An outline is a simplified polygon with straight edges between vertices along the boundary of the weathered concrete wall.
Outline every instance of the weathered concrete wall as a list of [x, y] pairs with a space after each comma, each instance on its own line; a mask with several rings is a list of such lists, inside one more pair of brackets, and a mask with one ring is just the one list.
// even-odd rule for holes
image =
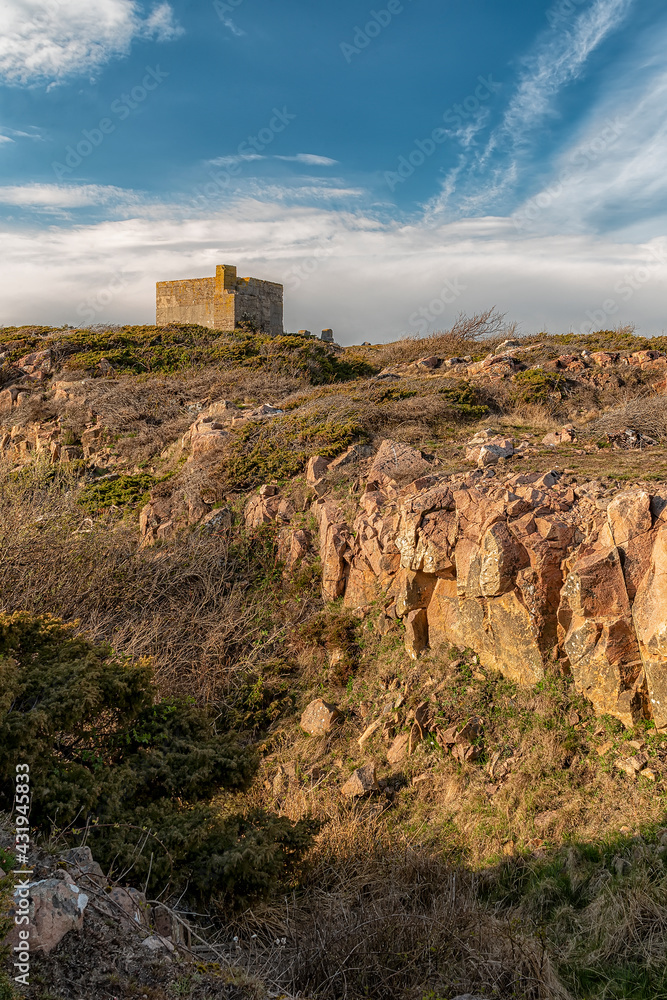
[[159, 326], [174, 323], [194, 323], [224, 331], [232, 331], [245, 321], [259, 330], [274, 335], [283, 334], [283, 285], [252, 278], [238, 278], [236, 267], [229, 265], [218, 265], [215, 278], [192, 279], [158, 283], [156, 295], [156, 322]]
[[283, 285], [250, 278], [238, 280], [235, 299], [236, 307], [236, 321], [237, 325], [245, 321], [252, 323], [260, 330], [271, 333], [283, 333]]
[[164, 326], [174, 323], [194, 323], [213, 328], [215, 324], [215, 278], [200, 278], [156, 283], [156, 325]]

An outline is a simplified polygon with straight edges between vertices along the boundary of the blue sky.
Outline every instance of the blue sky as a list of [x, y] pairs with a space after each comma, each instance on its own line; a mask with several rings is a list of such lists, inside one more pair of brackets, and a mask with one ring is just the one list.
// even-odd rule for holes
[[216, 263], [236, 263], [242, 273], [284, 282], [287, 329], [333, 327], [340, 342], [376, 341], [445, 328], [457, 315], [496, 305], [526, 333], [612, 327], [631, 321], [647, 334], [663, 332], [667, 251], [667, 8], [662, 0], [383, 0], [374, 5], [352, 0], [318, 6], [298, 0], [156, 0], [5, 0], [0, 15], [0, 323], [151, 322], [155, 280], [212, 274]]

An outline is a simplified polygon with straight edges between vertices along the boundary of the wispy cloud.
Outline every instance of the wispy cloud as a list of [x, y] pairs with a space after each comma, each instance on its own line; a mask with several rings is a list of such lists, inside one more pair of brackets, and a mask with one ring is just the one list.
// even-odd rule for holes
[[257, 161], [267, 159], [267, 157], [257, 153], [255, 154], [237, 154], [218, 157], [205, 161], [205, 165], [226, 167], [236, 165], [240, 163]]
[[307, 165], [320, 166], [329, 166], [336, 165], [338, 161], [328, 157], [315, 154], [305, 153], [300, 153], [293, 156], [282, 156], [278, 155], [274, 158], [282, 161], [302, 163]]
[[[634, 78], [623, 77], [616, 88], [611, 88], [589, 113], [579, 128], [552, 163], [552, 173], [543, 186], [517, 207], [514, 217], [520, 227], [534, 232], [634, 230], [637, 237], [664, 233], [667, 228], [667, 176], [664, 165], [667, 160], [667, 72], [661, 64], [654, 64], [644, 49], [641, 72]], [[655, 51], [663, 51], [667, 40], [667, 31], [663, 31], [654, 38]]]
[[178, 37], [183, 30], [176, 21], [169, 2], [159, 2], [146, 17], [138, 0], [53, 0], [46, 4], [41, 0], [3, 0], [2, 31], [0, 38], [0, 80], [12, 85], [45, 84], [52, 85], [77, 75], [90, 75], [113, 58], [128, 55], [134, 40], [144, 38], [165, 42]]
[[583, 76], [591, 56], [608, 37], [621, 26], [633, 7], [635, 0], [594, 0], [591, 6], [574, 16], [569, 24], [555, 31], [545, 31], [537, 40], [533, 51], [524, 57], [514, 90], [501, 121], [493, 131], [483, 148], [478, 151], [474, 148], [478, 131], [486, 121], [457, 137], [467, 152], [464, 165], [458, 168], [454, 191], [448, 178], [449, 186], [427, 204], [427, 215], [431, 216], [441, 211], [458, 196], [458, 209], [461, 213], [490, 210], [499, 205], [513, 192], [523, 173], [523, 167], [533, 149], [538, 128], [547, 119], [557, 115], [556, 102], [563, 89]]
[[29, 185], [0, 186], [0, 204], [26, 208], [66, 209], [99, 206], [139, 204], [141, 196], [131, 191], [112, 186], [94, 185], [85, 185], [27, 184]]
[[218, 13], [222, 23], [234, 36], [239, 37], [245, 36], [246, 32], [237, 26], [235, 22], [229, 16]]
[[618, 28], [628, 15], [635, 0], [596, 0], [590, 8], [583, 11], [574, 21], [571, 29], [549, 34], [533, 54], [526, 58], [524, 71], [521, 76], [515, 93], [509, 104], [502, 124], [495, 137], [496, 142], [508, 137], [513, 147], [521, 146], [528, 134], [547, 116], [553, 113], [553, 100], [563, 88], [580, 77], [590, 56], [610, 34]]
[[275, 155], [269, 156], [258, 154], [237, 154], [219, 157], [206, 161], [208, 165], [228, 167], [241, 163], [265, 160], [274, 160], [298, 163], [310, 166], [332, 166], [338, 164], [337, 160], [324, 156], [308, 153], [299, 153], [291, 156], [283, 155]]
[[43, 138], [40, 132], [35, 128], [31, 131], [26, 131], [14, 129], [6, 126], [0, 126], [0, 142], [13, 142], [20, 138], [24, 138], [41, 141]]

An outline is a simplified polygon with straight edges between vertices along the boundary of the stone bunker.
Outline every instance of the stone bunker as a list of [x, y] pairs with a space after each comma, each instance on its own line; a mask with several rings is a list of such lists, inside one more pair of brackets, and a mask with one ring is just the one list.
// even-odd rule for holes
[[158, 282], [156, 286], [156, 325], [165, 326], [174, 323], [193, 323], [223, 331], [231, 331], [246, 323], [258, 331], [280, 336], [283, 332], [283, 286], [277, 283], [251, 278], [237, 278], [237, 267], [229, 265], [217, 265], [215, 277], [210, 277]]

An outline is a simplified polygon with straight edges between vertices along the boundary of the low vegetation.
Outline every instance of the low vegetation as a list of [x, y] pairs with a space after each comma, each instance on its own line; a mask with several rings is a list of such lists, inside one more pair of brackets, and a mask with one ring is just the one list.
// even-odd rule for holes
[[294, 824], [266, 811], [238, 814], [221, 799], [222, 793], [248, 789], [257, 765], [251, 752], [229, 733], [218, 733], [211, 713], [190, 699], [158, 698], [148, 662], [131, 663], [114, 657], [110, 648], [95, 646], [55, 620], [23, 613], [0, 617], [0, 807], [11, 811], [17, 755], [30, 767], [32, 794], [31, 822], [34, 830], [77, 842], [84, 826], [90, 847], [112, 877], [129, 870], [152, 892], [163, 891], [167, 886], [211, 907], [244, 904], [273, 890], [309, 844], [314, 827], [306, 818]]

